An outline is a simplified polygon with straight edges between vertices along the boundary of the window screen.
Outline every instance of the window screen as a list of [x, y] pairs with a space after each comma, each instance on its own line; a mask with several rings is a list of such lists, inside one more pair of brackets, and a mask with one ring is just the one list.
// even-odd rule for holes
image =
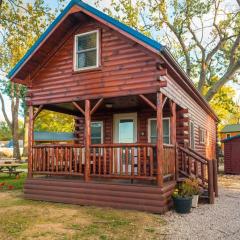
[[94, 144], [101, 144], [103, 141], [103, 123], [101, 122], [92, 122], [91, 125], [91, 143]]
[[[170, 144], [170, 122], [168, 118], [164, 119], [163, 120], [163, 142], [166, 144]], [[149, 131], [150, 137], [150, 143], [156, 143], [157, 139], [157, 131], [156, 127], [157, 123], [156, 119], [150, 119], [150, 124], [149, 128], [150, 132]]]
[[76, 61], [75, 66], [76, 64], [76, 69], [79, 70], [87, 68], [97, 67], [98, 65], [98, 43], [97, 45], [98, 37], [98, 33], [96, 32], [90, 32], [92, 33], [88, 33], [76, 36]]

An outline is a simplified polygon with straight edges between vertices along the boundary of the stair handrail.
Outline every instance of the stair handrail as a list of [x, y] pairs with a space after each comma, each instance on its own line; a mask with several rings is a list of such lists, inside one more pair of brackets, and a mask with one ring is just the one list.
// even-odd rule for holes
[[188, 147], [189, 148], [180, 147], [182, 146], [177, 146], [178, 149], [194, 159], [194, 160], [199, 162], [207, 166], [208, 178], [207, 183], [208, 181], [208, 187], [209, 203], [213, 204], [214, 203], [214, 199], [218, 194], [217, 179], [216, 166], [216, 160], [213, 159], [213, 160], [208, 159], [198, 153], [192, 149]]
[[208, 163], [208, 159], [207, 161], [206, 159], [201, 157], [196, 154], [195, 155], [195, 151], [194, 153], [190, 151], [189, 152], [189, 148], [184, 148], [180, 146], [177, 147], [182, 151], [186, 153], [192, 157], [196, 160], [204, 164], [207, 164]]

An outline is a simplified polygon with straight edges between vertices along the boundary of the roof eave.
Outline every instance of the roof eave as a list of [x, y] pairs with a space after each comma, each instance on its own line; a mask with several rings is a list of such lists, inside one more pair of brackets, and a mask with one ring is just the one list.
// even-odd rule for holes
[[175, 64], [176, 70], [177, 68], [183, 78], [187, 83], [187, 84], [198, 98], [201, 103], [205, 106], [207, 111], [209, 112], [216, 122], [218, 122], [220, 121], [216, 114], [210, 106], [209, 104], [200, 93], [196, 88], [193, 83], [192, 81], [186, 73], [182, 68], [180, 65], [174, 58], [170, 52], [166, 47], [163, 47], [161, 51], [162, 53], [163, 54], [167, 56], [171, 61], [171, 62], [174, 66]]

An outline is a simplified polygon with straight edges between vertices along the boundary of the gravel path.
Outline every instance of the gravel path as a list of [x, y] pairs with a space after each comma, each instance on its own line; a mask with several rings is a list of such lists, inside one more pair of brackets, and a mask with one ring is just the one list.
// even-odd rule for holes
[[166, 234], [166, 239], [175, 240], [194, 240], [198, 239], [205, 240], [213, 240], [217, 239], [232, 240], [240, 240], [240, 176], [223, 176], [225, 175], [219, 177], [219, 197], [216, 199], [216, 203], [213, 205], [206, 204], [202, 204], [197, 208], [192, 210], [191, 214], [184, 215], [180, 215], [173, 212], [168, 212], [164, 217], [168, 224], [167, 224], [165, 228]]

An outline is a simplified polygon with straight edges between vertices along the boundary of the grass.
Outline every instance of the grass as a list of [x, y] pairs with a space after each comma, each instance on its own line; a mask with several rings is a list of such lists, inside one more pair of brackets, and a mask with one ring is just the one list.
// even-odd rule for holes
[[[161, 234], [162, 227], [165, 223], [160, 216], [136, 211], [116, 210], [108, 208], [87, 207], [81, 206], [34, 201], [24, 199], [22, 191], [24, 182], [26, 178], [26, 173], [22, 173], [18, 179], [14, 176], [10, 177], [6, 174], [0, 174], [0, 184], [4, 183], [0, 191], [0, 240], [13, 240], [17, 239], [21, 240], [36, 239], [79, 240], [77, 239], [110, 240], [147, 239], [164, 239]], [[8, 186], [13, 186], [13, 190], [9, 190]]]
[[14, 176], [14, 175], [10, 177], [9, 175], [4, 173], [0, 173], [0, 193], [1, 191], [12, 190], [21, 190], [23, 189], [23, 185], [27, 175], [26, 173], [21, 173], [18, 177]]
[[19, 169], [28, 169], [28, 164], [26, 163], [22, 163], [19, 167]]
[[17, 239], [21, 240], [36, 239], [47, 239], [68, 240], [87, 239], [112, 240], [145, 239], [164, 239], [162, 232], [162, 228], [165, 223], [160, 216], [136, 211], [116, 210], [108, 208], [87, 207], [63, 204], [50, 203], [46, 202], [26, 200], [22, 195], [22, 191], [18, 190], [14, 191], [0, 192], [0, 240], [8, 240]]

